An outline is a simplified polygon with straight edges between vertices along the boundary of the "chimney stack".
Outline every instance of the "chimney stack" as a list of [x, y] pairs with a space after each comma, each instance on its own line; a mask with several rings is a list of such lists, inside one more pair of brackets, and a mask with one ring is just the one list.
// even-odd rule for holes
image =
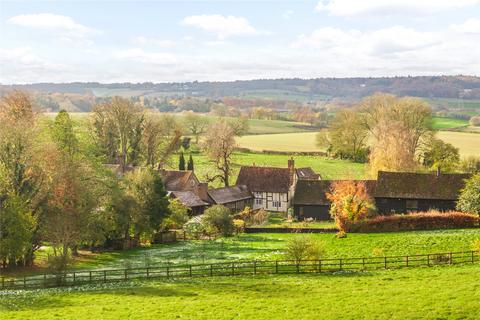
[[290, 185], [292, 185], [294, 180], [294, 175], [295, 169], [293, 156], [292, 158], [288, 160], [288, 166], [290, 178]]
[[199, 183], [196, 188], [195, 191], [195, 192], [199, 198], [206, 202], [209, 202], [208, 189], [208, 183]]

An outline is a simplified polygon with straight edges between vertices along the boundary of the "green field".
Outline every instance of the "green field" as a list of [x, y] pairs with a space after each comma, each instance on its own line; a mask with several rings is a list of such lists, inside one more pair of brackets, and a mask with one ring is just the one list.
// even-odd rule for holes
[[467, 126], [469, 124], [469, 120], [451, 118], [439, 117], [434, 117], [433, 120], [433, 128], [437, 130], [450, 129], [451, 129], [463, 126]]
[[[93, 254], [84, 254], [77, 261], [73, 269], [88, 269], [144, 267], [148, 265], [187, 264], [209, 263], [244, 260], [267, 260], [284, 259], [283, 252], [288, 240], [298, 235], [294, 234], [242, 234], [238, 236], [208, 241], [206, 240], [179, 242], [171, 244], [161, 244], [128, 250]], [[325, 250], [325, 258], [369, 257], [374, 255], [387, 256], [451, 252], [472, 250], [472, 244], [475, 240], [480, 239], [480, 229], [460, 230], [416, 231], [409, 232], [359, 234], [351, 233], [345, 238], [339, 239], [333, 233], [317, 234], [312, 234], [308, 236], [323, 242]], [[47, 246], [37, 254], [39, 264], [46, 258]], [[43, 272], [40, 268], [32, 271]]]
[[74, 288], [2, 293], [0, 300], [0, 319], [73, 319], [77, 320], [92, 319], [245, 319], [470, 319], [480, 318], [480, 294], [478, 278], [480, 266], [476, 264], [467, 266], [452, 266], [386, 271], [313, 275], [288, 275], [208, 278], [202, 279], [187, 279], [171, 281], [133, 282], [78, 287]]
[[446, 142], [451, 144], [456, 147], [459, 148], [461, 156], [480, 156], [480, 134], [478, 133], [461, 132], [445, 131], [441, 131], [437, 133], [438, 138], [439, 138]]

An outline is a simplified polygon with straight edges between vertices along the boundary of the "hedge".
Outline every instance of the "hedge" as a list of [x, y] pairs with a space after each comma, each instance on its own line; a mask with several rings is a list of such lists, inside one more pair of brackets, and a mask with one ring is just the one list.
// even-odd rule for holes
[[389, 232], [415, 230], [453, 229], [464, 228], [473, 228], [480, 227], [480, 217], [477, 215], [453, 211], [446, 212], [432, 211], [427, 212], [423, 212], [407, 214], [400, 214], [379, 216], [351, 225], [350, 232]]

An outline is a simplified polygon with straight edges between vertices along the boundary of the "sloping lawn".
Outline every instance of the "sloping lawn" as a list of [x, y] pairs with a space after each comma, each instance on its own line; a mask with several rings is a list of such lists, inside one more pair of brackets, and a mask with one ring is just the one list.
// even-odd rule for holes
[[208, 278], [200, 279], [188, 279], [165, 282], [158, 281], [152, 282], [121, 283], [63, 289], [53, 289], [24, 292], [10, 292], [0, 293], [0, 319], [73, 319], [77, 320], [106, 319], [246, 319], [474, 319], [480, 318], [480, 283], [478, 279], [480, 268], [479, 264], [466, 266], [449, 266], [363, 273], [341, 273], [330, 275], [306, 275]]

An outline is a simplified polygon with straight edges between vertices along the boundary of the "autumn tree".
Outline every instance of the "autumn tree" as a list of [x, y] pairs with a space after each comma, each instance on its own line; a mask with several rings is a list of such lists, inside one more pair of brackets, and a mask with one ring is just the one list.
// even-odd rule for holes
[[432, 138], [429, 143], [425, 146], [425, 150], [423, 154], [423, 164], [427, 167], [433, 169], [441, 168], [442, 170], [447, 172], [452, 171], [456, 169], [458, 165], [460, 160], [459, 149], [448, 143], [436, 138]]
[[185, 113], [184, 117], [184, 121], [185, 129], [186, 127], [188, 133], [192, 134], [195, 138], [195, 143], [199, 143], [199, 137], [204, 134], [209, 124], [208, 118], [204, 116], [198, 114], [191, 111]]
[[365, 219], [374, 212], [373, 200], [368, 193], [366, 184], [362, 181], [346, 180], [344, 181], [337, 181], [332, 183], [329, 194], [327, 192], [327, 197], [331, 203], [330, 214], [335, 221], [338, 227], [340, 232], [348, 232], [352, 225]]
[[352, 110], [347, 109], [337, 113], [329, 128], [321, 131], [317, 135], [317, 146], [327, 148], [328, 152], [340, 157], [351, 159], [356, 162], [364, 162], [367, 154], [367, 144], [368, 132], [364, 125], [362, 115]]
[[234, 133], [235, 136], [241, 136], [245, 135], [248, 131], [249, 130], [249, 126], [248, 119], [244, 117], [238, 117], [228, 121], [228, 123], [232, 129]]
[[463, 190], [461, 191], [459, 199], [457, 203], [457, 209], [464, 212], [474, 213], [480, 215], [480, 174], [476, 174], [466, 181], [466, 184]]
[[133, 104], [130, 100], [114, 96], [111, 100], [101, 105], [95, 106], [93, 113], [93, 122], [94, 132], [97, 138], [106, 150], [108, 156], [112, 156], [118, 154], [120, 164], [124, 172], [127, 164], [135, 163], [138, 159], [140, 144], [142, 133], [144, 118], [142, 110], [138, 105]]
[[214, 162], [216, 168], [220, 173], [208, 178], [209, 182], [219, 178], [223, 182], [225, 186], [229, 186], [229, 180], [231, 173], [231, 163], [234, 150], [236, 146], [234, 130], [232, 128], [225, 120], [214, 123], [210, 126], [205, 137], [205, 140], [203, 144], [203, 148], [210, 160]]

